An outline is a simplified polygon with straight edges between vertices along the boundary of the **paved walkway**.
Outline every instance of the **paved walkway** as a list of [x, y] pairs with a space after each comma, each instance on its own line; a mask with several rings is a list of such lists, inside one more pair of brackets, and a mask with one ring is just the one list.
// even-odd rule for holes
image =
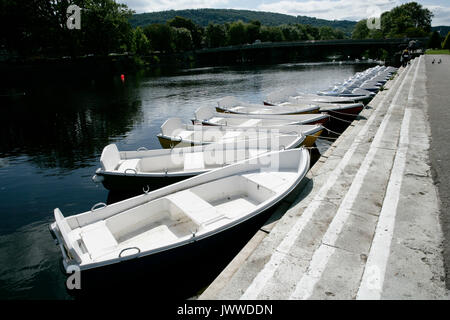
[[[446, 269], [447, 281], [446, 279], [447, 286], [450, 290], [450, 138], [450, 55], [426, 56], [425, 62], [426, 64], [426, 96], [428, 104], [428, 109], [429, 121], [432, 135], [430, 153], [432, 171], [434, 180], [438, 187], [438, 191], [441, 202], [441, 223], [444, 234], [444, 258]], [[431, 63], [435, 58], [435, 64]], [[443, 61], [439, 64], [437, 64], [439, 60]]]
[[443, 235], [439, 218], [439, 203], [436, 189], [431, 176], [429, 154], [431, 131], [427, 120], [426, 57], [416, 58], [406, 69], [401, 68], [395, 79], [386, 85], [386, 90], [379, 93], [362, 113], [363, 120], [355, 121], [310, 170], [305, 188], [281, 219], [267, 230], [260, 231], [201, 296], [200, 299], [447, 299], [442, 251]]

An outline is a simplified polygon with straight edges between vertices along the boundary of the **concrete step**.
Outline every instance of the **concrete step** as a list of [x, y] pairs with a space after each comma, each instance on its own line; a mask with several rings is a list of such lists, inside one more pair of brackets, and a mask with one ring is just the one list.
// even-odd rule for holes
[[352, 299], [357, 297], [363, 275], [369, 280], [368, 285], [372, 288], [373, 276], [365, 271], [366, 262], [372, 253], [372, 243], [384, 202], [399, 145], [404, 111], [411, 99], [410, 89], [417, 77], [420, 64], [417, 58], [411, 66], [399, 73], [394, 81], [388, 82], [385, 91], [379, 93], [362, 113], [363, 120], [355, 121], [352, 125], [321, 158], [308, 175], [309, 182], [287, 212], [274, 226], [267, 237], [258, 233], [255, 237], [257, 244], [250, 242], [249, 247], [244, 250], [203, 294], [199, 299]]

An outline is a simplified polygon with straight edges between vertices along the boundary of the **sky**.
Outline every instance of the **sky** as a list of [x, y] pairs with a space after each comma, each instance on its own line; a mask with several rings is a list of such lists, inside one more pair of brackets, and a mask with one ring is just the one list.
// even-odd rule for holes
[[[116, 0], [118, 2], [127, 4], [129, 8], [139, 13], [169, 10], [193, 9], [204, 8], [239, 9], [273, 12], [287, 14], [295, 16], [301, 15], [331, 20], [349, 20], [358, 21], [365, 18], [377, 16], [382, 12], [387, 11], [403, 3], [412, 2], [403, 0], [292, 0], [188, 0]], [[450, 0], [417, 0], [415, 1], [432, 11], [434, 15], [432, 23], [433, 26], [446, 25], [450, 26]]]

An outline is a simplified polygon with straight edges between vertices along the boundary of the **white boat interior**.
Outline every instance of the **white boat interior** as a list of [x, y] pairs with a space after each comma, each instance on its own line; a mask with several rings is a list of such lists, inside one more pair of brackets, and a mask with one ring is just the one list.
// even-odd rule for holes
[[286, 114], [290, 114], [311, 113], [318, 112], [319, 108], [318, 106], [311, 103], [307, 103], [299, 104], [294, 107], [289, 106], [283, 107], [276, 107], [268, 106], [261, 104], [252, 104], [244, 103], [236, 99], [235, 97], [229, 96], [222, 99], [218, 101], [218, 105], [217, 109], [221, 111], [226, 112], [242, 114], [273, 114], [277, 115]]
[[265, 127], [257, 127], [245, 128], [220, 126], [216, 127], [214, 126], [190, 125], [182, 123], [181, 119], [177, 118], [169, 118], [161, 127], [161, 133], [157, 135], [160, 139], [165, 139], [178, 142], [182, 142], [182, 145], [198, 145], [212, 143], [226, 143], [244, 139], [267, 139], [271, 137], [274, 139], [280, 135], [293, 135], [302, 136], [304, 130], [303, 126], [289, 126]]
[[262, 117], [257, 118], [250, 115], [245, 115], [222, 113], [216, 112], [214, 108], [205, 106], [196, 110], [195, 117], [203, 124], [220, 126], [243, 127], [271, 127], [291, 125], [301, 125], [307, 123], [319, 122], [329, 118], [328, 116], [323, 114], [305, 114], [281, 116], [281, 115], [262, 118]]
[[289, 135], [277, 136], [277, 139], [261, 139], [239, 140], [228, 143], [218, 143], [181, 148], [148, 150], [142, 147], [136, 151], [119, 151], [115, 144], [111, 144], [105, 147], [100, 158], [101, 168], [96, 171], [97, 174], [121, 175], [140, 176], [158, 176], [183, 175], [187, 174], [191, 175], [198, 174], [262, 154], [274, 150], [290, 149], [300, 144], [302, 140], [297, 136]]
[[362, 72], [357, 73], [342, 83], [339, 83], [332, 87], [319, 93], [321, 95], [340, 95], [344, 96], [361, 95], [373, 95], [380, 90], [381, 86], [388, 81], [391, 76], [398, 70], [392, 67], [387, 67], [375, 66], [377, 67], [370, 68]]
[[57, 207], [54, 211], [55, 222], [50, 225], [59, 242], [64, 258], [64, 265], [77, 264], [81, 270], [152, 254], [205, 238], [244, 221], [264, 211], [280, 201], [299, 183], [309, 169], [309, 152], [302, 148], [298, 149], [271, 152], [224, 167], [145, 194], [105, 206], [65, 218]]
[[277, 105], [283, 105], [284, 102], [301, 103], [328, 103], [332, 104], [339, 103], [356, 103], [356, 98], [336, 97], [328, 97], [310, 93], [306, 93], [298, 92], [294, 87], [289, 87], [281, 90], [275, 91], [271, 93], [267, 96], [266, 101], [272, 104]]

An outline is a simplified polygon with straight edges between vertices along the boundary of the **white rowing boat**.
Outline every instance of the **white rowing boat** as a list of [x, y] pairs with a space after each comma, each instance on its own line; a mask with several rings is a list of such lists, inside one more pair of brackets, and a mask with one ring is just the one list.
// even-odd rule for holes
[[191, 120], [193, 124], [199, 124], [213, 126], [225, 126], [248, 127], [270, 127], [290, 125], [302, 125], [323, 124], [327, 122], [329, 118], [329, 116], [325, 114], [309, 114], [287, 115], [268, 115], [256, 114], [248, 115], [224, 113], [216, 112], [214, 108], [206, 106], [198, 108], [195, 112], [195, 118]]
[[352, 104], [361, 102], [365, 102], [370, 97], [348, 97], [326, 96], [322, 96], [315, 94], [298, 92], [295, 88], [286, 88], [281, 90], [273, 92], [269, 94], [264, 102], [265, 105], [273, 106], [280, 105], [285, 102], [307, 103], [322, 104]]
[[249, 127], [245, 128], [222, 126], [208, 126], [184, 124], [179, 118], [170, 118], [164, 122], [161, 128], [161, 133], [157, 135], [162, 148], [184, 147], [214, 143], [226, 143], [246, 139], [266, 139], [270, 137], [273, 139], [281, 135], [307, 136], [302, 145], [311, 146], [322, 132], [324, 127], [320, 125], [293, 125], [270, 127]]
[[215, 109], [219, 112], [237, 114], [256, 115], [254, 114], [277, 115], [293, 115], [300, 114], [319, 113], [319, 106], [309, 103], [299, 104], [294, 107], [275, 107], [269, 106], [262, 104], [251, 104], [242, 102], [231, 96], [222, 99], [218, 101], [218, 105]]
[[89, 274], [104, 276], [111, 273], [102, 271], [120, 270], [121, 274], [126, 275], [125, 270], [132, 273], [137, 265], [143, 266], [147, 274], [153, 272], [149, 266], [160, 263], [171, 253], [170, 258], [185, 254], [189, 259], [192, 251], [198, 249], [200, 245], [204, 247], [218, 238], [223, 239], [232, 236], [234, 232], [270, 210], [286, 197], [304, 178], [309, 168], [310, 159], [308, 150], [304, 148], [266, 153], [168, 186], [163, 188], [106, 206], [95, 207], [83, 213], [65, 217], [57, 207], [54, 211], [54, 222], [50, 224], [50, 229], [56, 240], [63, 258], [63, 265], [67, 274], [77, 270], [81, 272], [81, 279], [87, 279]]
[[113, 190], [134, 191], [153, 190], [224, 166], [274, 150], [290, 149], [300, 146], [305, 138], [304, 135], [282, 135], [275, 138], [243, 140], [222, 144], [216, 143], [191, 147], [167, 149], [148, 150], [140, 147], [137, 151], [119, 151], [115, 144], [110, 144], [104, 148], [100, 158], [101, 168], [97, 169], [92, 179], [96, 182], [101, 182], [106, 189]]

